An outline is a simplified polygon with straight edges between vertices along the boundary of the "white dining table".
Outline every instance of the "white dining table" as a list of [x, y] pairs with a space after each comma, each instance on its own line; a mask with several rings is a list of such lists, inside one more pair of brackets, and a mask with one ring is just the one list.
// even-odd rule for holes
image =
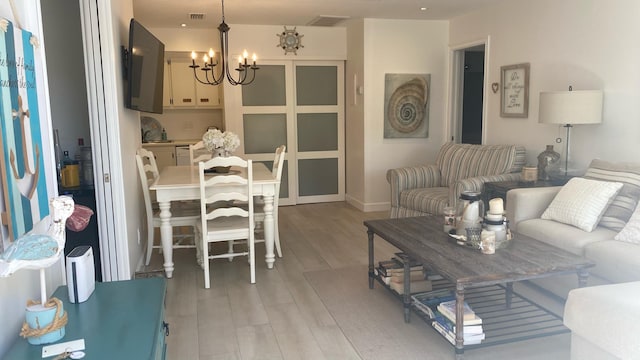
[[[167, 166], [161, 171], [160, 175], [149, 188], [155, 191], [160, 210], [161, 225], [160, 230], [164, 261], [163, 265], [167, 278], [172, 278], [174, 269], [172, 240], [173, 236], [173, 228], [171, 224], [171, 202], [183, 200], [200, 200], [200, 195], [198, 166]], [[274, 198], [277, 181], [270, 170], [262, 163], [253, 163], [253, 195], [262, 197], [264, 201], [264, 230], [266, 254], [265, 259], [267, 268], [272, 269], [275, 260], [274, 249], [274, 241], [275, 227], [273, 215], [273, 208]], [[238, 169], [241, 175], [247, 172]]]

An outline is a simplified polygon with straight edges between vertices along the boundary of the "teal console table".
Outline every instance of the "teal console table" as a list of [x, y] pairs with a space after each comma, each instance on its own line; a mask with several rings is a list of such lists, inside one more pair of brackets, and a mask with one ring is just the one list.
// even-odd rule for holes
[[[121, 359], [154, 360], [165, 359], [166, 351], [165, 337], [168, 333], [168, 326], [164, 321], [164, 308], [166, 288], [166, 280], [162, 278], [149, 278], [125, 281], [96, 283], [95, 291], [87, 301], [79, 304], [70, 303], [66, 286], [59, 287], [52, 295], [62, 301], [68, 314], [65, 337], [58, 342], [65, 342], [85, 338], [85, 359]], [[19, 338], [3, 359], [8, 360], [31, 360], [42, 359], [42, 345], [30, 345], [26, 339]]]

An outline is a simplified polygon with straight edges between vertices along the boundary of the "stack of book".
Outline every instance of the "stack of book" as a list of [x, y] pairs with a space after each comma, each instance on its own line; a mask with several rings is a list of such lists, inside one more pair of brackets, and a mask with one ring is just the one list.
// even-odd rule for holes
[[[400, 260], [393, 258], [392, 260], [380, 261], [378, 266], [375, 270], [376, 273], [384, 283], [399, 294], [404, 294], [404, 265]], [[432, 287], [431, 281], [425, 278], [422, 265], [418, 263], [410, 263], [410, 270], [409, 274], [410, 284], [410, 292], [414, 293], [430, 291]]]
[[[433, 321], [431, 323], [434, 328], [450, 342], [455, 345], [455, 312], [456, 302], [455, 297], [452, 291], [447, 289], [441, 289], [412, 295], [413, 304], [416, 309], [422, 312]], [[466, 301], [464, 305], [463, 332], [464, 345], [470, 345], [479, 344], [485, 337], [482, 325], [482, 319], [473, 311]]]

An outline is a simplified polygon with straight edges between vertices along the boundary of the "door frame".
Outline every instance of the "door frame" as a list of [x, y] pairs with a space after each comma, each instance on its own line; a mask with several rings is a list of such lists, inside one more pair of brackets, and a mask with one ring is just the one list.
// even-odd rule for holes
[[102, 58], [119, 59], [120, 54], [114, 53], [113, 27], [109, 0], [82, 1], [78, 0], [80, 5], [82, 33], [84, 51], [86, 80], [93, 163], [94, 161], [94, 179], [96, 202], [96, 216], [98, 225], [103, 281], [125, 280], [130, 278], [127, 241], [117, 241], [117, 239], [127, 239], [127, 233], [122, 231], [126, 222], [124, 211], [117, 211], [114, 209], [125, 208], [120, 189], [123, 185], [112, 182], [111, 178], [123, 178], [117, 174], [123, 170], [119, 154], [118, 106], [115, 67], [102, 67]]
[[449, 120], [446, 125], [446, 141], [453, 141], [460, 144], [462, 137], [462, 114], [464, 83], [464, 50], [480, 45], [485, 46], [484, 65], [483, 96], [482, 113], [482, 134], [481, 143], [485, 144], [487, 135], [487, 128], [486, 124], [488, 111], [488, 91], [490, 87], [488, 79], [490, 60], [489, 56], [490, 52], [490, 35], [485, 38], [477, 39], [466, 43], [449, 46], [449, 83], [450, 85], [448, 107], [447, 111]]

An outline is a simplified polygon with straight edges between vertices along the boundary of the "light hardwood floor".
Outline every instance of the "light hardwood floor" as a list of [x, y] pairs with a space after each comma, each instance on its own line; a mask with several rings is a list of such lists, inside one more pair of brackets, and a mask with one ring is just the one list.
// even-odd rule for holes
[[[362, 222], [367, 219], [389, 217], [387, 212], [363, 213], [343, 202], [280, 207], [280, 230], [283, 258], [277, 258], [274, 269], [267, 270], [264, 261], [264, 244], [257, 244], [257, 281], [253, 286], [249, 282], [249, 268], [245, 258], [237, 258], [232, 262], [222, 259], [211, 261], [211, 289], [204, 289], [202, 269], [196, 264], [194, 249], [181, 249], [174, 252], [175, 270], [173, 278], [168, 280], [166, 318], [171, 327], [168, 341], [168, 360], [259, 359], [454, 359], [453, 347], [415, 316], [409, 324], [403, 323], [401, 303], [378, 285], [373, 291], [367, 288], [367, 236]], [[566, 334], [541, 339], [474, 350], [465, 352], [466, 359], [565, 359], [569, 358], [570, 336]], [[555, 311], [562, 312], [562, 304], [525, 285], [516, 285], [516, 289], [543, 303]], [[376, 260], [390, 258], [397, 250], [383, 241], [376, 241]], [[162, 256], [155, 251], [149, 269], [161, 269]]]

